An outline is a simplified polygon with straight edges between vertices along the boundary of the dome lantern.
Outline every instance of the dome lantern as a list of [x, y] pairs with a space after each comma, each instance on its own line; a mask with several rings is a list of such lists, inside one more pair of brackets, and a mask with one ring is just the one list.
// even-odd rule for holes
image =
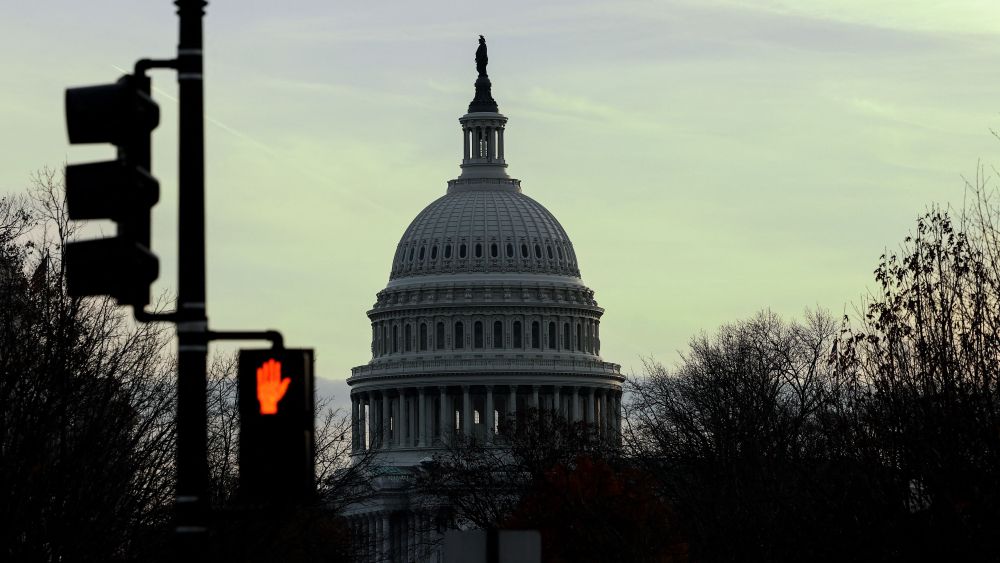
[[463, 132], [463, 151], [461, 179], [482, 178], [509, 178], [505, 170], [507, 166], [504, 157], [504, 130], [507, 118], [498, 112], [498, 106], [491, 93], [491, 82], [486, 72], [487, 56], [485, 38], [480, 34], [479, 45], [476, 54], [478, 77], [475, 83], [475, 96], [468, 108], [468, 113], [459, 119]]

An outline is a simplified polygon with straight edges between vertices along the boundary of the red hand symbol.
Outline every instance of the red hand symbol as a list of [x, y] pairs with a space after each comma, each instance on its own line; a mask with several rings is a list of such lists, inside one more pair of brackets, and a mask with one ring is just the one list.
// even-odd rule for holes
[[281, 379], [281, 364], [273, 359], [270, 359], [257, 369], [257, 397], [260, 404], [260, 413], [265, 415], [278, 413], [278, 403], [283, 397], [290, 383], [290, 378]]

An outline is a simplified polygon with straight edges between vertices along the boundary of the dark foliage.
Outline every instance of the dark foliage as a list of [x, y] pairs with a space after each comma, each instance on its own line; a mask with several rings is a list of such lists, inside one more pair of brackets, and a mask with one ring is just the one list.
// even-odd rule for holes
[[805, 323], [786, 323], [770, 313], [722, 327], [715, 335], [697, 337], [674, 370], [650, 362], [644, 378], [633, 381], [628, 444], [633, 458], [655, 476], [657, 489], [674, 505], [694, 561], [825, 561], [1000, 560], [1000, 324], [1000, 251], [995, 193], [976, 189], [972, 204], [955, 219], [937, 208], [918, 218], [916, 231], [897, 252], [884, 254], [874, 275], [879, 288], [862, 307], [857, 321], [846, 317], [840, 327], [825, 314], [811, 314]]
[[532, 410], [517, 423], [503, 423], [495, 445], [487, 445], [458, 437], [446, 453], [437, 455], [431, 463], [426, 463], [417, 478], [417, 486], [428, 503], [449, 506], [454, 527], [537, 529], [542, 533], [544, 560], [548, 562], [684, 561], [686, 548], [674, 531], [673, 516], [644, 473], [628, 466], [621, 457], [616, 437], [600, 437], [586, 424], [568, 422], [563, 418]]
[[140, 559], [157, 549], [157, 531], [166, 522], [172, 489], [173, 389], [164, 333], [155, 325], [134, 325], [108, 301], [81, 301], [65, 297], [60, 266], [61, 247], [70, 233], [62, 205], [62, 194], [53, 172], [43, 172], [37, 177], [31, 199], [0, 199], [0, 483], [1, 559], [9, 561], [103, 561]]

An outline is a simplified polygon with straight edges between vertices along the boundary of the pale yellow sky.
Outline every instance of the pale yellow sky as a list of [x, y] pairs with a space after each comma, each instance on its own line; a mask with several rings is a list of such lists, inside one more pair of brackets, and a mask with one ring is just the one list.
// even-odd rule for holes
[[[212, 1], [206, 18], [209, 299], [211, 324], [218, 329], [280, 328], [290, 345], [316, 348], [320, 375], [340, 381], [369, 358], [367, 310], [386, 281], [396, 243], [409, 221], [457, 175], [461, 143], [457, 119], [471, 100], [477, 34], [487, 36], [495, 98], [509, 121], [507, 136], [508, 171], [561, 221], [575, 243], [585, 281], [605, 309], [602, 354], [628, 372], [647, 354], [669, 363], [692, 335], [767, 307], [789, 316], [818, 305], [841, 313], [864, 294], [879, 254], [901, 242], [918, 214], [931, 202], [961, 202], [964, 175], [974, 175], [977, 162], [993, 163], [1000, 144], [988, 131], [1000, 124], [1000, 3], [974, 0], [943, 2], [832, 0], [787, 1], [507, 2], [489, 10], [468, 2], [370, 3], [301, 0], [295, 3]], [[0, 50], [6, 54], [0, 79], [0, 193], [23, 191], [33, 169], [109, 156], [111, 149], [68, 146], [61, 105], [64, 87], [112, 81], [138, 57], [171, 56], [177, 39], [173, 2], [41, 0], [9, 6], [0, 22]], [[157, 291], [174, 289], [176, 211], [176, 85], [171, 73], [154, 75], [163, 117], [155, 136], [154, 172], [161, 180], [162, 198], [155, 210], [155, 247], [163, 267]]]

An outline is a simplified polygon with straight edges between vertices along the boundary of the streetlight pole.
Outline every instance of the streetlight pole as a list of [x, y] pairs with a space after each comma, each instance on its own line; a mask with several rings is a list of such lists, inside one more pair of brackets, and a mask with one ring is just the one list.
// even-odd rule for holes
[[200, 561], [207, 543], [208, 487], [206, 409], [207, 322], [205, 268], [205, 228], [202, 22], [206, 0], [175, 0], [179, 19], [179, 40], [177, 58], [179, 93], [179, 170], [177, 338], [178, 344], [177, 418], [176, 441], [177, 450], [176, 533], [180, 556], [189, 561]]

